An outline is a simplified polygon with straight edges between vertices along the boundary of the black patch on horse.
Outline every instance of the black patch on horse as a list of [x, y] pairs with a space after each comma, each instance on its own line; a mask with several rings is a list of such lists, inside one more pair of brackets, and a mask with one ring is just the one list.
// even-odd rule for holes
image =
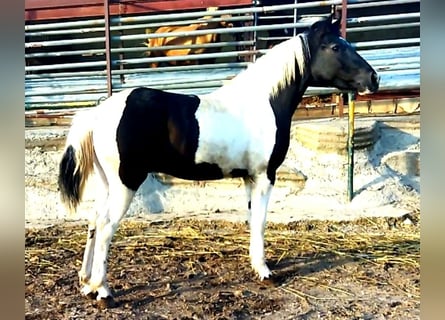
[[269, 101], [272, 107], [273, 112], [275, 116], [275, 121], [277, 128], [275, 139], [275, 144], [267, 168], [267, 176], [271, 183], [274, 184], [276, 176], [276, 171], [283, 162], [288, 151], [290, 140], [290, 131], [293, 113], [294, 113], [297, 106], [301, 101], [301, 95], [306, 89], [306, 87], [298, 89], [297, 83], [300, 83], [301, 77], [297, 71], [296, 74], [296, 80], [293, 80], [292, 83], [282, 90], [279, 95], [270, 97]]
[[233, 178], [240, 178], [247, 177], [248, 175], [248, 170], [246, 169], [242, 169], [236, 168], [231, 170], [230, 175]]
[[218, 179], [223, 178], [223, 173], [217, 164], [202, 163], [197, 165], [194, 161], [196, 151], [198, 147], [199, 127], [195, 114], [201, 100], [196, 96], [167, 92], [155, 89], [141, 87], [134, 90], [128, 95], [123, 113], [118, 126], [116, 138], [120, 157], [119, 175], [123, 183], [132, 190], [137, 190], [146, 178], [149, 172], [161, 172], [185, 179], [196, 180]]

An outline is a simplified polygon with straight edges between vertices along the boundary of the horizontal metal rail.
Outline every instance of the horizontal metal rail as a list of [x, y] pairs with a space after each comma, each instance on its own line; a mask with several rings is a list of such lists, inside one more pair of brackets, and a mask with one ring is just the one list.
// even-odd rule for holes
[[[81, 34], [97, 32], [103, 32], [105, 27], [101, 26], [102, 27], [86, 28], [74, 28], [53, 30], [41, 31], [37, 31], [25, 32], [25, 36], [45, 36]], [[249, 15], [251, 16], [231, 17], [219, 18], [191, 20], [175, 21], [174, 24], [176, 26], [181, 26], [200, 23], [217, 22], [236, 22], [249, 20], [253, 20], [253, 16]], [[120, 31], [147, 28], [157, 28], [165, 26], [171, 26], [173, 22], [160, 22], [156, 23], [147, 23], [141, 24], [123, 25], [111, 26], [109, 31]]]
[[419, 19], [420, 17], [420, 12], [416, 13], [412, 13], [396, 14], [391, 14], [380, 16], [369, 16], [352, 18], [348, 18], [348, 23], [354, 24], [353, 23], [375, 22], [380, 22], [389, 21], [397, 19], [397, 20], [404, 19], [411, 19], [415, 18]]
[[419, 0], [390, 0], [386, 1], [365, 1], [362, 3], [353, 3], [349, 0], [348, 3], [347, 8], [349, 9], [368, 8], [385, 6], [392, 5], [397, 5], [413, 3], [418, 3], [421, 1]]
[[406, 39], [401, 39], [381, 40], [352, 43], [357, 48], [363, 48], [387, 46], [408, 45], [420, 44], [420, 38], [410, 38]]
[[348, 34], [349, 33], [355, 33], [371, 31], [384, 30], [396, 29], [405, 28], [411, 28], [415, 27], [420, 28], [420, 22], [407, 22], [409, 23], [388, 24], [384, 25], [368, 26], [359, 27], [355, 26], [356, 27], [350, 27], [346, 28]]
[[[210, 65], [200, 65], [178, 66], [161, 67], [148, 69], [146, 68], [140, 68], [117, 70], [113, 70], [113, 75], [149, 74], [164, 72], [190, 71], [197, 70], [204, 71], [210, 69], [214, 69], [229, 68], [235, 71], [239, 69], [243, 69], [247, 67], [249, 63], [247, 62], [230, 62], [226, 63], [217, 63]], [[28, 81], [29, 82], [33, 81], [38, 82], [44, 81], [41, 79], [47, 79], [54, 82], [54, 79], [73, 78], [73, 72], [66, 72], [68, 73], [46, 74], [40, 74], [36, 75], [32, 74], [26, 76]], [[96, 76], [98, 75], [103, 76], [106, 74], [105, 70], [103, 71], [82, 71], [76, 72], [76, 77], [83, 77]]]
[[[178, 45], [160, 46], [152, 48], [148, 48], [147, 46], [142, 47], [122, 48], [111, 48], [112, 53], [144, 52], [151, 51], [156, 51], [170, 49], [199, 48], [210, 48], [230, 46], [240, 46], [244, 45], [249, 46], [254, 44], [254, 41], [229, 41], [225, 42], [221, 42], [202, 44], [194, 45], [196, 44], [188, 45]], [[85, 50], [63, 51], [44, 53], [31, 53], [25, 54], [25, 58], [52, 57], [66, 56], [73, 55], [80, 55], [105, 54], [105, 49], [94, 49], [92, 50]]]

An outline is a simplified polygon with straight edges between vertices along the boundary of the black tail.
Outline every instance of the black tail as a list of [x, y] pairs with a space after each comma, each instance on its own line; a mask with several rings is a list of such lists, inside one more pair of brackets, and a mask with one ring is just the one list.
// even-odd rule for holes
[[77, 206], [80, 202], [81, 198], [80, 193], [80, 187], [82, 178], [79, 170], [76, 171], [77, 166], [76, 163], [76, 157], [74, 148], [70, 144], [66, 149], [61, 160], [59, 167], [59, 172], [58, 183], [60, 191], [62, 202], [68, 207], [70, 211], [74, 211]]
[[[58, 184], [62, 202], [66, 206], [70, 213], [74, 213], [81, 200], [88, 178], [93, 171], [94, 154], [94, 150], [91, 131], [85, 130], [77, 125], [73, 126], [68, 137], [66, 148], [63, 154], [59, 167], [59, 171]], [[80, 139], [78, 135], [76, 135], [80, 133]]]
[[78, 113], [73, 119], [72, 125], [68, 134], [65, 149], [59, 165], [59, 171], [58, 184], [62, 202], [66, 207], [70, 213], [74, 213], [82, 198], [86, 183], [88, 178], [93, 171], [94, 163], [94, 149], [92, 135], [92, 128], [95, 121], [94, 112], [93, 110]]

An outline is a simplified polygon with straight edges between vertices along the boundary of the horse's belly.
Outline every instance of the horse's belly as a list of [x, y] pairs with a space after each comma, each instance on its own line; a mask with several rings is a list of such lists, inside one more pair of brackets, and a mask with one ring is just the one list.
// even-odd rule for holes
[[209, 163], [218, 165], [224, 176], [233, 176], [234, 170], [247, 170], [251, 175], [260, 170], [265, 170], [273, 148], [275, 132], [274, 123], [269, 124], [272, 128], [266, 128], [268, 124], [262, 126], [249, 119], [245, 119], [226, 113], [214, 113], [200, 114], [198, 109], [197, 117], [199, 125], [199, 136], [198, 147], [195, 156], [195, 163]]
[[217, 180], [226, 177], [223, 173], [221, 169], [218, 165], [209, 163], [202, 163], [198, 164], [187, 165], [181, 164], [167, 168], [162, 169], [157, 171], [168, 174], [174, 176], [178, 178], [189, 180]]
[[236, 146], [230, 146], [224, 143], [201, 143], [196, 153], [195, 161], [198, 166], [206, 163], [210, 163], [218, 165], [224, 175], [229, 175], [231, 171], [235, 168], [243, 169], [247, 169], [249, 165], [248, 156], [245, 149], [239, 144]]

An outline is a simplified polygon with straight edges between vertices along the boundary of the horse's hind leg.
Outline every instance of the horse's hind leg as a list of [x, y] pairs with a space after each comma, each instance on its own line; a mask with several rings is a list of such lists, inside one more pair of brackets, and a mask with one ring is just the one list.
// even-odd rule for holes
[[272, 189], [272, 185], [265, 172], [264, 174], [255, 176], [252, 185], [252, 201], [250, 225], [250, 245], [249, 250], [252, 268], [257, 273], [261, 280], [269, 277], [271, 273], [265, 262], [264, 243], [264, 235], [268, 203]]
[[98, 193], [95, 200], [95, 211], [93, 215], [88, 218], [88, 228], [87, 239], [81, 268], [78, 274], [79, 278], [80, 286], [88, 285], [91, 275], [92, 262], [94, 253], [94, 248], [96, 236], [96, 220], [99, 213], [103, 209], [106, 204], [108, 193], [108, 183], [106, 179], [105, 175], [101, 167], [98, 163], [97, 158], [95, 158], [94, 163], [94, 170], [97, 175], [97, 183], [95, 191]]
[[119, 225], [120, 221], [127, 210], [136, 191], [131, 190], [124, 186], [116, 173], [111, 179], [107, 174], [109, 189], [106, 205], [98, 214], [96, 222], [96, 229], [93, 260], [92, 259], [91, 277], [89, 283], [83, 287], [82, 291], [85, 295], [97, 293], [96, 300], [107, 299], [112, 297], [106, 278], [107, 268], [107, 258], [111, 241]]
[[89, 220], [88, 227], [87, 239], [81, 268], [78, 273], [79, 278], [79, 282], [82, 287], [81, 291], [85, 290], [83, 288], [88, 285], [89, 279], [90, 281], [91, 273], [92, 261], [94, 253], [95, 235], [95, 217]]

